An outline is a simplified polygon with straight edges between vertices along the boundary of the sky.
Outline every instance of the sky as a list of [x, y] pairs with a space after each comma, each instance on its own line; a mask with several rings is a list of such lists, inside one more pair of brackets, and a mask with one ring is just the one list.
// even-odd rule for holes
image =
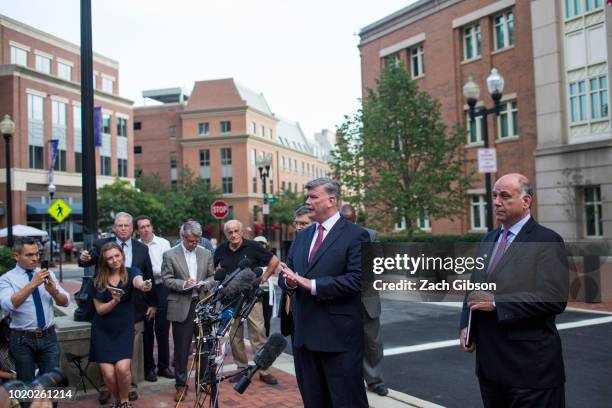
[[[342, 122], [344, 115], [354, 113], [359, 106], [361, 83], [358, 33], [360, 29], [410, 4], [415, 0], [198, 0], [92, 0], [93, 51], [119, 61], [119, 94], [134, 101], [136, 106], [143, 105], [142, 90], [180, 86], [190, 90], [195, 81], [233, 77], [240, 84], [262, 93], [275, 114], [299, 122], [307, 137], [324, 128], [333, 130]], [[80, 40], [80, 0], [0, 0], [0, 13], [77, 44]]]

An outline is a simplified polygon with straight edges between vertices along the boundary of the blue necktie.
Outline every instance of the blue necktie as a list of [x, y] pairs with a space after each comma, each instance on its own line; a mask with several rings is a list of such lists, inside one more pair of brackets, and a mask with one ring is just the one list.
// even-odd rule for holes
[[[32, 296], [34, 301], [36, 313], [38, 328], [44, 329], [46, 325], [44, 312], [42, 303], [39, 291], [39, 287], [35, 287], [37, 288], [32, 292]], [[29, 281], [31, 281], [33, 276], [31, 270], [25, 270], [28, 275]]]

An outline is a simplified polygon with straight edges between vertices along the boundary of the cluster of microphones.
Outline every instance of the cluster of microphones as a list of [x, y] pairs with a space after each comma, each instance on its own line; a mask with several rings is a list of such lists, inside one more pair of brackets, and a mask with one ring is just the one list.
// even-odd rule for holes
[[[239, 319], [244, 322], [255, 305], [261, 298], [264, 292], [260, 287], [260, 279], [263, 273], [263, 269], [255, 266], [251, 260], [245, 258], [240, 261], [236, 270], [229, 273], [222, 268], [218, 269], [214, 276], [216, 284], [207, 298], [196, 310], [197, 315], [211, 302], [220, 304], [220, 311], [217, 316], [217, 335], [222, 336], [228, 331], [232, 321]], [[273, 333], [268, 340], [256, 353], [254, 357], [254, 366], [249, 367], [248, 371], [233, 388], [241, 395], [250, 384], [253, 375], [259, 370], [267, 370], [286, 347], [288, 341], [279, 333]]]

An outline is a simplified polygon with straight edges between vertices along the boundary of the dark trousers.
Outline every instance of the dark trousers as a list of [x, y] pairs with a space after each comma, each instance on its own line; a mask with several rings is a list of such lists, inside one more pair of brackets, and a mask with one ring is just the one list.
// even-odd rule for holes
[[35, 379], [35, 371], [37, 366], [39, 370], [39, 375], [46, 373], [59, 366], [59, 347], [55, 330], [45, 336], [36, 338], [28, 337], [19, 334], [15, 331], [11, 331], [10, 338], [10, 350], [14, 360], [18, 380], [29, 383]]
[[[175, 386], [178, 391], [186, 388], [187, 376], [187, 363], [189, 354], [191, 350], [191, 344], [194, 333], [197, 337], [197, 327], [194, 322], [196, 301], [192, 301], [188, 315], [185, 321], [181, 322], [172, 322], [172, 330], [174, 345]], [[200, 379], [204, 378], [206, 361], [202, 361], [200, 375]]]
[[266, 336], [266, 337], [270, 337], [270, 323], [273, 311], [273, 306], [269, 304], [269, 301], [271, 293], [268, 291], [266, 291], [261, 301], [262, 302], [264, 323]]
[[565, 408], [565, 398], [564, 385], [552, 388], [537, 389], [525, 388], [517, 388], [479, 378], [480, 387], [484, 408], [503, 408], [507, 407], [518, 408], [544, 407], [549, 408]]
[[[149, 320], [145, 318], [144, 323], [144, 335], [143, 340], [144, 352], [144, 364], [145, 372], [154, 371], [156, 367], [160, 370], [169, 368], [169, 335], [170, 323], [167, 319], [167, 303], [168, 289], [163, 285], [156, 285], [156, 289], [159, 302], [155, 318]], [[157, 354], [158, 360], [156, 365], [154, 357], [154, 344], [155, 338], [157, 341]]]
[[297, 381], [305, 408], [368, 408], [368, 403], [364, 384], [363, 369], [363, 348], [341, 352], [316, 352], [303, 347], [294, 347], [293, 350]]

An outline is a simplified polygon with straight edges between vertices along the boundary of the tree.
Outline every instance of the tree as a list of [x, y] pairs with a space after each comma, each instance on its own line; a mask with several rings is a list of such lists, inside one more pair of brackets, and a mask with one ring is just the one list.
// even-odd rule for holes
[[368, 89], [362, 108], [354, 115], [345, 117], [344, 122], [337, 128], [338, 143], [333, 155], [332, 169], [334, 176], [348, 188], [347, 198], [367, 210], [369, 222], [389, 230], [393, 223], [404, 220], [410, 237], [418, 229], [415, 222], [419, 216], [427, 215], [432, 218], [450, 217], [464, 210], [466, 189], [470, 186], [470, 175], [464, 175], [465, 161], [461, 147], [466, 139], [465, 130], [455, 126], [451, 133], [440, 118], [440, 104], [427, 93], [419, 89], [402, 64], [390, 64], [382, 73], [377, 82], [377, 90]]

